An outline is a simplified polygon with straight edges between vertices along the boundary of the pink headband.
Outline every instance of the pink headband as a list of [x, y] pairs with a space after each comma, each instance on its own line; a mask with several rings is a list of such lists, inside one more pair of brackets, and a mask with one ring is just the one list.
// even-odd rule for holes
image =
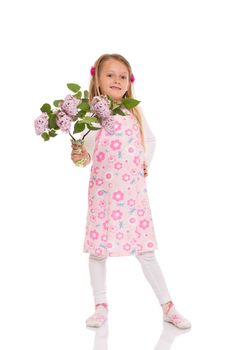
[[[93, 77], [95, 73], [95, 68], [93, 65], [90, 70], [90, 73]], [[133, 83], [135, 80], [135, 76], [134, 78], [133, 72], [130, 77], [130, 81]]]

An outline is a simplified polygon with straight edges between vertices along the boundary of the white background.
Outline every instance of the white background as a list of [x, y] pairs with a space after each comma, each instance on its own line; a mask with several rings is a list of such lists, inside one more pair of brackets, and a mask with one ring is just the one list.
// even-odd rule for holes
[[[232, 348], [232, 292], [233, 176], [232, 159], [233, 141], [232, 132], [233, 54], [232, 50], [233, 14], [231, 1], [120, 1], [22, 1], [3, 2], [0, 9], [1, 55], [0, 79], [1, 83], [1, 173], [0, 310], [0, 346], [1, 350], [16, 349], [95, 349], [108, 350], [123, 349], [165, 350], [172, 344], [172, 349], [207, 349]], [[163, 328], [161, 308], [135, 257], [109, 258], [107, 264], [107, 282], [110, 313], [108, 322], [109, 334], [107, 338], [102, 328], [102, 346], [98, 345], [100, 333], [95, 334], [85, 328], [85, 320], [94, 310], [88, 270], [88, 255], [82, 252], [84, 239], [87, 207], [87, 194], [90, 165], [84, 169], [76, 168], [70, 160], [70, 136], [62, 134], [46, 143], [35, 134], [33, 124], [44, 102], [52, 103], [54, 99], [62, 98], [69, 92], [65, 83], [76, 82], [87, 90], [89, 83], [89, 69], [102, 53], [121, 53], [131, 63], [135, 77], [135, 94], [156, 137], [156, 148], [147, 179], [148, 191], [159, 248], [156, 253], [177, 309], [193, 322], [192, 330], [172, 341], [175, 331], [173, 326], [167, 341], [158, 343]]]

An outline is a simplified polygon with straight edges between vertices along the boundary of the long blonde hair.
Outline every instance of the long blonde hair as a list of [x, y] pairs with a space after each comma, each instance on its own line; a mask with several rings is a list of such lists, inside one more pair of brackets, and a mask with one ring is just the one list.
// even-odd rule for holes
[[[123, 63], [127, 68], [129, 75], [129, 80], [130, 82], [129, 87], [127, 91], [124, 96], [125, 97], [134, 98], [133, 89], [132, 83], [131, 83], [130, 79], [132, 72], [132, 71], [131, 67], [129, 63], [122, 55], [118, 54], [102, 54], [96, 61], [94, 65], [95, 69], [94, 73], [90, 81], [89, 90], [89, 100], [91, 101], [94, 96], [98, 96], [101, 94], [98, 87], [99, 87], [99, 75], [103, 65], [108, 59], [114, 59]], [[144, 132], [142, 122], [142, 113], [138, 107], [137, 106], [131, 109], [131, 110], [133, 114], [138, 122], [139, 125], [142, 144], [145, 151], [145, 147]]]

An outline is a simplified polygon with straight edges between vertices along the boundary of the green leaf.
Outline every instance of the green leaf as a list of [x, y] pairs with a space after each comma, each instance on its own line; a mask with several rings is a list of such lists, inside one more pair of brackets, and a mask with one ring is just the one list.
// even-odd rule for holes
[[81, 132], [85, 129], [85, 125], [84, 123], [80, 123], [78, 120], [74, 125], [74, 129], [73, 134]]
[[46, 132], [42, 133], [41, 135], [44, 140], [44, 141], [48, 141], [50, 137], [48, 133]]
[[84, 98], [87, 99], [88, 99], [88, 94], [89, 94], [87, 90], [85, 90], [84, 93]]
[[77, 116], [81, 118], [85, 117], [86, 113], [86, 111], [82, 110], [80, 110], [77, 114]]
[[89, 123], [87, 124], [94, 122], [99, 123], [99, 119], [95, 117], [84, 117], [83, 119], [78, 122], [81, 123]]
[[49, 129], [56, 129], [58, 130], [59, 128], [56, 123], [56, 118], [57, 118], [56, 114], [51, 113], [49, 114], [48, 125]]
[[107, 97], [113, 104], [113, 98], [111, 96], [107, 95]]
[[80, 86], [74, 83], [67, 83], [67, 87], [73, 92], [76, 93], [82, 88]]
[[47, 113], [51, 112], [51, 108], [50, 104], [46, 103], [44, 104], [43, 105], [40, 109], [42, 112], [46, 112]]
[[57, 136], [57, 134], [55, 130], [50, 130], [49, 132], [49, 136], [52, 137], [53, 137]]
[[125, 116], [125, 114], [120, 108], [116, 108], [115, 110], [114, 108], [113, 114], [118, 114], [124, 116]]
[[136, 106], [141, 102], [135, 99], [129, 98], [124, 98], [122, 102], [123, 105], [128, 109], [134, 108]]
[[90, 130], [98, 130], [102, 128], [103, 127], [97, 128], [99, 127], [94, 127], [93, 125], [89, 124], [87, 124], [87, 128]]
[[81, 99], [82, 97], [82, 92], [80, 91], [74, 95], [73, 96], [78, 99]]
[[121, 105], [113, 103], [112, 110], [113, 110], [119, 107]]
[[88, 111], [90, 111], [90, 107], [89, 103], [85, 102], [83, 102], [78, 106], [79, 108], [80, 109], [87, 112]]
[[57, 107], [59, 106], [59, 102], [63, 102], [65, 101], [61, 99], [59, 100], [55, 100], [53, 103], [54, 106]]

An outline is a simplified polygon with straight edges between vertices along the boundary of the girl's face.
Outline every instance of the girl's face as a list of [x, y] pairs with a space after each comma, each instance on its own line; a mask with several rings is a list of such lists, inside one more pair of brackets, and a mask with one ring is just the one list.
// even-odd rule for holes
[[118, 60], [113, 59], [109, 59], [104, 62], [100, 72], [99, 81], [99, 86], [102, 94], [111, 96], [115, 102], [120, 103], [122, 98], [128, 89], [129, 85], [129, 73], [126, 65]]

